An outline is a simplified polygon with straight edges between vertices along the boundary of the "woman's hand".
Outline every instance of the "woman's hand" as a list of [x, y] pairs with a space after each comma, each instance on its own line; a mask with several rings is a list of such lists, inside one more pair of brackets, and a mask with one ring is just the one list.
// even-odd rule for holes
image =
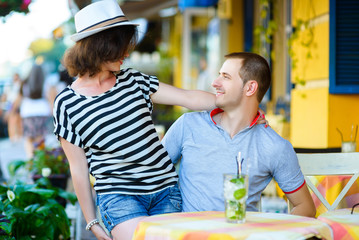
[[258, 111], [260, 115], [258, 119], [256, 124], [265, 124], [265, 128], [267, 128], [269, 126], [269, 122], [265, 119], [265, 112], [261, 109], [259, 107]]
[[96, 224], [91, 227], [91, 230], [98, 240], [112, 240], [106, 233], [102, 227], [101, 225], [97, 224]]

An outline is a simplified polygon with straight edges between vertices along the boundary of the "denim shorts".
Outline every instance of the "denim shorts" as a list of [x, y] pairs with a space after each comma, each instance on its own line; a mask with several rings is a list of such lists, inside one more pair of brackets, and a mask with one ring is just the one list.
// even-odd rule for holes
[[152, 194], [140, 195], [114, 194], [97, 194], [97, 204], [99, 208], [102, 220], [106, 228], [111, 232], [114, 227], [118, 224], [137, 217], [176, 212], [182, 212], [182, 200], [178, 184], [174, 185], [158, 192]]

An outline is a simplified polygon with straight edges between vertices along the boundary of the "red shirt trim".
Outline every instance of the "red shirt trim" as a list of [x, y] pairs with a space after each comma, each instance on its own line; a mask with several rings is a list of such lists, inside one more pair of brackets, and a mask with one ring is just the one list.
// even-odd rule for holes
[[294, 190], [289, 192], [283, 192], [286, 194], [290, 194], [295, 192], [301, 189], [306, 183], [305, 179], [303, 183], [301, 186]]
[[249, 127], [250, 127], [254, 126], [257, 122], [258, 118], [259, 120], [260, 114], [258, 111], [257, 114], [253, 121], [252, 122]]
[[217, 123], [213, 120], [213, 116], [219, 113], [223, 112], [223, 110], [219, 108], [217, 108], [215, 109], [210, 112], [210, 116], [213, 123], [217, 125]]

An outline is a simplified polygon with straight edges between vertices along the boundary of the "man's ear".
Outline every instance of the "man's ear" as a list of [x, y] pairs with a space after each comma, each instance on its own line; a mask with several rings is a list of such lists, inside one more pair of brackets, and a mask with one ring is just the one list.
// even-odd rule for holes
[[251, 96], [256, 94], [258, 88], [258, 84], [257, 81], [253, 80], [249, 80], [249, 82], [248, 80], [245, 87], [246, 91], [246, 95], [248, 96]]

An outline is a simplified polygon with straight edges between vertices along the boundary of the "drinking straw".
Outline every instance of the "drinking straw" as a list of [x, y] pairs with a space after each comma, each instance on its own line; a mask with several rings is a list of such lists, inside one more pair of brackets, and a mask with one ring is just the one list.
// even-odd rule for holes
[[242, 166], [241, 157], [241, 152], [238, 152], [237, 159], [237, 168], [238, 178], [241, 174], [241, 164]]
[[343, 135], [341, 131], [337, 128], [336, 128], [339, 133], [341, 135], [341, 139], [342, 143], [344, 140], [343, 139]]
[[356, 142], [357, 133], [358, 129], [358, 125], [356, 125], [356, 127], [354, 137], [354, 142]]

